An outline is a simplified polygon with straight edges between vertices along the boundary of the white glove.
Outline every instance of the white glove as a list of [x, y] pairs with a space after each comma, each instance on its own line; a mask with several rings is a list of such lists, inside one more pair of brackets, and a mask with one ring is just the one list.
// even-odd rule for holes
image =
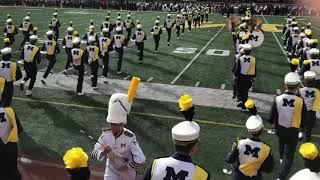
[[4, 36], [7, 36], [7, 33], [4, 33]]
[[63, 50], [64, 49], [67, 47], [63, 46]]
[[88, 63], [91, 64], [92, 63], [92, 59], [88, 59]]
[[154, 33], [155, 32], [151, 32], [152, 36]]
[[130, 40], [133, 42], [135, 42], [135, 40], [133, 39]]

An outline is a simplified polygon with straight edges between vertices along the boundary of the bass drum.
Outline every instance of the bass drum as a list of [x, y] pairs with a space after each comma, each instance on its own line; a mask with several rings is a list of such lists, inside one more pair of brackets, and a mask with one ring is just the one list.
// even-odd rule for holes
[[249, 44], [251, 44], [254, 48], [258, 47], [262, 45], [264, 41], [264, 35], [262, 31], [260, 30], [254, 30], [250, 36]]

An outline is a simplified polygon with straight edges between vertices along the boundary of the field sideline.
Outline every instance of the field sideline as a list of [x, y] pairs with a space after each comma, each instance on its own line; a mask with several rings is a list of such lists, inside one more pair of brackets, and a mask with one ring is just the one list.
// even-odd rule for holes
[[[136, 46], [131, 41], [125, 50], [122, 74], [116, 75], [116, 53], [111, 54], [109, 79], [129, 81], [132, 76], [139, 76], [146, 85], [158, 84], [177, 85], [186, 87], [219, 89], [228, 92], [232, 89], [232, 80], [233, 76], [230, 70], [234, 54], [231, 34], [225, 25], [227, 18], [214, 13], [209, 16], [209, 23], [202, 28], [187, 32], [177, 41], [175, 31], [172, 31], [171, 46], [166, 45], [167, 32], [163, 32], [158, 53], [154, 53], [154, 44], [152, 36], [149, 32], [157, 16], [161, 16], [161, 25], [167, 14], [160, 12], [133, 12], [132, 14], [134, 21], [138, 19], [142, 22], [143, 29], [147, 34], [148, 39], [145, 43], [144, 63], [139, 65]], [[110, 88], [111, 84], [99, 84], [100, 94], [87, 93], [83, 98], [76, 95], [72, 86], [65, 89], [55, 87], [49, 88], [44, 88], [39, 85], [33, 91], [33, 96], [29, 99], [16, 87], [13, 105], [24, 128], [19, 144], [19, 150], [21, 154], [33, 155], [49, 157], [53, 159], [61, 159], [66, 150], [74, 146], [81, 146], [90, 154], [94, 144], [86, 137], [80, 134], [80, 130], [85, 130], [97, 137], [101, 134], [101, 127], [106, 127], [107, 105], [111, 92]], [[207, 169], [214, 179], [228, 180], [233, 178], [222, 173], [222, 168], [228, 167], [224, 162], [224, 157], [230, 149], [233, 142], [237, 137], [246, 136], [244, 125], [249, 114], [232, 108], [198, 105], [196, 109], [196, 119], [201, 127], [200, 143], [194, 161]], [[128, 125], [129, 129], [135, 132], [147, 158], [147, 167], [153, 158], [168, 155], [173, 152], [170, 130], [177, 122], [183, 120], [174, 98], [170, 101], [160, 101], [138, 98], [134, 102]], [[282, 40], [282, 33], [277, 32], [284, 21], [284, 17], [258, 16], [266, 28], [264, 45], [252, 51], [257, 60], [257, 76], [254, 91], [272, 97], [278, 90], [283, 91], [283, 77], [290, 69], [284, 53], [281, 48]], [[74, 28], [83, 36], [90, 24], [92, 18], [99, 34], [100, 26], [106, 14], [107, 10], [71, 9], [58, 9], [58, 17], [62, 23], [60, 30], [60, 39], [64, 36], [66, 29], [69, 25], [69, 21], [73, 21]], [[4, 17], [10, 13], [16, 26], [28, 12], [31, 12], [31, 21], [39, 30], [39, 37], [43, 38], [54, 9], [50, 8], [36, 8], [0, 7], [0, 16]], [[275, 171], [269, 175], [265, 175], [265, 179], [275, 179], [278, 166], [278, 153], [276, 136], [265, 133], [263, 138], [272, 148], [276, 163]], [[54, 74], [49, 74], [48, 81], [55, 82], [64, 68], [66, 57], [64, 50], [60, 47], [62, 51], [57, 57], [57, 62], [54, 68]], [[302, 27], [310, 20], [313, 24], [314, 37], [320, 37], [320, 18], [315, 18], [302, 17], [297, 19]], [[19, 60], [20, 53], [18, 46], [22, 39], [20, 31], [13, 46], [14, 60]], [[303, 161], [297, 153], [292, 174], [303, 167]], [[319, 145], [320, 131], [319, 121], [314, 130], [313, 140]], [[44, 71], [46, 67], [46, 59], [42, 58], [42, 62], [38, 67], [38, 71]], [[229, 56], [212, 55], [213, 49], [217, 52], [229, 52]], [[170, 93], [170, 97], [177, 98], [184, 93], [193, 93], [191, 92]], [[265, 119], [268, 115], [267, 107], [263, 107], [264, 111], [260, 113]], [[111, 10], [112, 21], [114, 20], [118, 11]], [[121, 15], [124, 19], [128, 11], [121, 11]], [[258, 96], [254, 96], [256, 101], [265, 102]], [[118, 87], [120, 92], [125, 92], [126, 88]], [[265, 123], [267, 129], [273, 128], [266, 122]], [[165, 88], [156, 90], [166, 93]], [[5, 17], [0, 22], [5, 26]], [[0, 46], [3, 46], [2, 37], [0, 37]], [[96, 165], [103, 165], [100, 163], [90, 162]], [[185, 54], [186, 48], [191, 48]], [[275, 32], [271, 27], [276, 27]], [[63, 78], [58, 80], [63, 82]]]

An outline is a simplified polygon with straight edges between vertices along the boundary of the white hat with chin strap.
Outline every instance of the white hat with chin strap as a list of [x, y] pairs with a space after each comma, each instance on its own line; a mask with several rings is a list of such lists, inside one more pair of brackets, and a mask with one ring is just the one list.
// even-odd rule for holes
[[249, 133], [256, 133], [262, 130], [264, 127], [262, 119], [259, 115], [253, 115], [255, 116], [250, 116], [247, 121], [246, 123], [246, 127]]
[[298, 85], [300, 82], [300, 78], [298, 74], [294, 72], [290, 72], [286, 74], [284, 80], [285, 84], [288, 85]]
[[129, 102], [128, 100], [128, 96], [127, 94], [119, 93], [114, 93], [110, 98], [108, 107], [108, 111], [107, 122], [117, 124], [126, 124], [127, 122], [127, 117], [129, 114], [131, 110], [132, 102]]

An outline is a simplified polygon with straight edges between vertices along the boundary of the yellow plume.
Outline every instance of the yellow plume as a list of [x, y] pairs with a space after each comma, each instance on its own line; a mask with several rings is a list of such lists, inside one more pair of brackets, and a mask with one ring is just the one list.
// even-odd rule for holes
[[66, 166], [66, 168], [70, 169], [74, 169], [78, 168], [87, 167], [88, 165], [87, 160], [88, 162], [88, 155], [83, 150], [81, 147], [75, 147], [73, 148], [68, 150], [65, 154], [63, 158], [63, 160]]
[[140, 78], [136, 77], [133, 77], [131, 81], [130, 86], [128, 92], [128, 102], [132, 102], [134, 98], [135, 94], [136, 96], [136, 92], [139, 82], [140, 84]]

